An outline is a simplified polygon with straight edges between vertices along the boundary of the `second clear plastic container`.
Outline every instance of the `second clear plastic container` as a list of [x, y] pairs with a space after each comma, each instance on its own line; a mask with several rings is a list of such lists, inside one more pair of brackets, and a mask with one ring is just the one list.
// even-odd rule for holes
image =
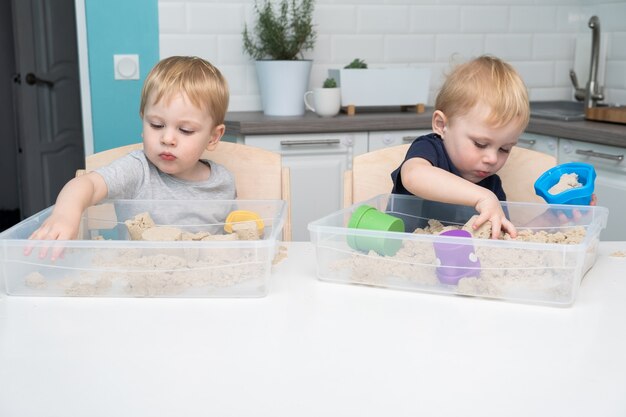
[[[574, 302], [583, 276], [596, 260], [600, 232], [607, 225], [608, 209], [600, 207], [507, 202], [502, 205], [519, 232], [530, 236], [529, 240], [501, 240], [447, 236], [412, 232], [427, 226], [429, 220], [438, 220], [445, 226], [462, 226], [475, 212], [472, 207], [458, 206], [427, 201], [411, 196], [384, 194], [333, 213], [309, 224], [311, 239], [316, 248], [317, 273], [319, 280], [441, 294], [459, 295], [556, 306], [569, 306]], [[406, 226], [404, 233], [353, 229], [347, 227], [351, 214], [363, 204], [367, 204], [403, 220]], [[357, 237], [397, 240], [400, 248], [393, 256], [384, 256], [372, 251], [367, 252], [354, 249], [347, 242]], [[435, 245], [462, 248], [461, 252], [477, 258], [460, 266], [443, 266], [435, 253]], [[441, 267], [450, 268], [459, 267], [464, 276], [454, 285], [442, 281], [439, 277], [455, 271], [448, 269], [442, 271]]]

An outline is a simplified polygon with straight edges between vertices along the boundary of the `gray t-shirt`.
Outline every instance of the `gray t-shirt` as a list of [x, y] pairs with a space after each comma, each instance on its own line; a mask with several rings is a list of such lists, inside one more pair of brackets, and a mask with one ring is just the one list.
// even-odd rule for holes
[[[108, 188], [108, 199], [157, 200], [232, 200], [236, 198], [236, 194], [234, 177], [224, 166], [208, 160], [200, 160], [211, 167], [211, 173], [208, 179], [204, 181], [191, 181], [179, 179], [162, 172], [146, 158], [143, 150], [136, 150], [95, 171], [102, 176]], [[220, 210], [200, 210], [192, 205], [186, 209], [178, 207], [175, 214], [169, 210], [159, 210], [159, 213], [149, 213], [155, 221], [159, 225], [167, 224], [171, 225], [184, 224], [204, 224], [216, 222], [223, 222], [230, 209], [225, 209], [223, 205], [219, 205]]]

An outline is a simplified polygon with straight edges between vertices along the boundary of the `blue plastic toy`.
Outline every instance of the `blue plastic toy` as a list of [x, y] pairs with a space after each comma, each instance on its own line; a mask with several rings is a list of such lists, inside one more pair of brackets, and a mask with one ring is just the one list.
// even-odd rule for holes
[[[536, 181], [534, 185], [536, 194], [542, 197], [547, 203], [552, 204], [587, 205], [591, 202], [591, 198], [594, 191], [594, 185], [596, 174], [594, 167], [590, 164], [579, 162], [572, 162], [555, 166], [542, 174]], [[582, 184], [582, 187], [571, 188], [556, 194], [552, 194], [548, 191], [561, 180], [561, 175], [575, 173], [578, 175], [578, 182]]]

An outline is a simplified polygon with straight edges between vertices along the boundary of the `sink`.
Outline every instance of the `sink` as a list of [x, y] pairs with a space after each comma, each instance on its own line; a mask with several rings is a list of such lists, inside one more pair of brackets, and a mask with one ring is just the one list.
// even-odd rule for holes
[[530, 113], [531, 117], [565, 121], [585, 120], [584, 102], [566, 101], [560, 101], [530, 101]]

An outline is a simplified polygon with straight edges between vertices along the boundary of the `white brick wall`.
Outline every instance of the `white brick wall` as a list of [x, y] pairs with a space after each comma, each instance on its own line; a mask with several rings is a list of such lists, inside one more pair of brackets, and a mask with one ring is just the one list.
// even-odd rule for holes
[[[496, 3], [489, 0], [317, 0], [314, 21], [317, 26], [318, 37], [315, 48], [304, 56], [314, 60], [309, 87], [320, 86], [327, 75], [327, 69], [342, 67], [355, 58], [365, 59], [370, 67], [424, 66], [432, 69], [430, 105], [451, 62], [485, 53], [497, 55], [508, 61], [518, 69], [529, 88], [531, 99], [571, 99], [572, 90], [568, 72], [573, 67], [576, 35], [580, 33], [592, 35], [586, 25], [590, 15], [597, 14], [601, 21], [601, 35], [608, 39], [605, 85], [606, 101], [626, 104], [626, 0], [502, 0]], [[159, 0], [160, 54], [162, 58], [173, 55], [198, 55], [218, 66], [228, 79], [231, 89], [230, 111], [260, 110], [261, 106], [253, 60], [243, 53], [241, 35], [244, 23], [254, 24], [253, 0]]]

